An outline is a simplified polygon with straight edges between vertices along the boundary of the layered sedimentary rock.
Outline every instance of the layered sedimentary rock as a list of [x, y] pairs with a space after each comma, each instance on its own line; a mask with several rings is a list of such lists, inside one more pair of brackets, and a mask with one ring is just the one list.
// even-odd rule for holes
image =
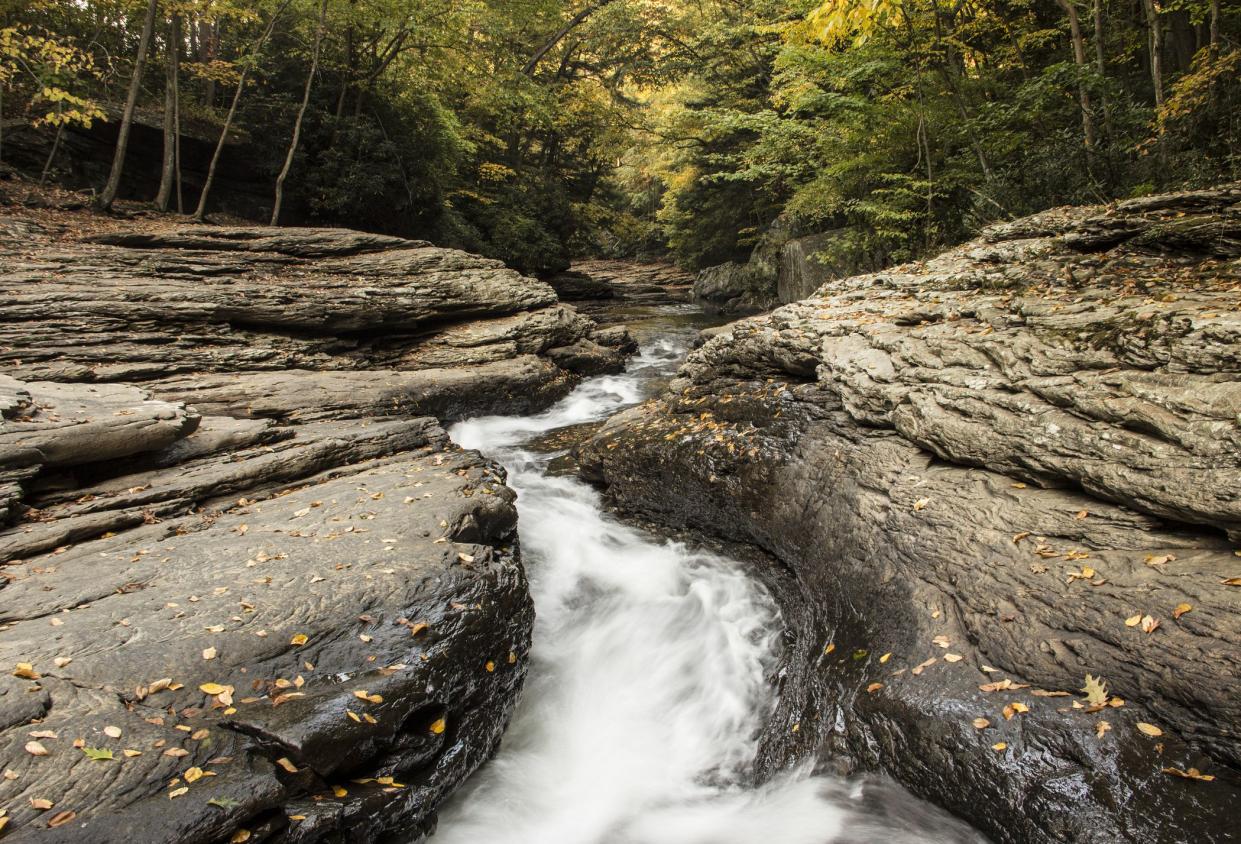
[[582, 451], [583, 468], [621, 505], [675, 525], [688, 525], [759, 545], [793, 569], [802, 595], [787, 605], [802, 664], [783, 683], [811, 687], [806, 708], [774, 726], [782, 754], [817, 753], [836, 764], [881, 768], [1005, 842], [1228, 841], [1236, 834], [1231, 809], [1241, 797], [1241, 715], [1235, 690], [1241, 660], [1241, 187], [1126, 201], [1107, 208], [1060, 209], [988, 230], [980, 239], [928, 262], [830, 283], [809, 299], [731, 326], [694, 352], [668, 394], [615, 418]]
[[620, 368], [631, 342], [623, 328], [602, 329], [558, 300], [551, 288], [485, 259], [416, 242], [345, 231], [131, 226], [78, 239], [43, 220], [9, 218], [0, 229], [0, 441], [0, 730], [6, 761], [0, 791], [9, 841], [315, 842], [402, 840], [434, 826], [437, 805], [496, 749], [524, 678], [533, 614], [517, 543], [514, 498], [499, 467], [450, 443], [440, 422], [478, 413], [535, 411], [566, 393], [581, 374]]

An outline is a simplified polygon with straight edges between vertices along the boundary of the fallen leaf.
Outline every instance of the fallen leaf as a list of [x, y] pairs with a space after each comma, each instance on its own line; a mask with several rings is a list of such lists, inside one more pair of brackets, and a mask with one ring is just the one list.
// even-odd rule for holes
[[418, 623], [411, 624], [409, 628], [411, 636], [415, 636], [427, 630], [429, 626], [426, 622], [416, 622]]
[[1002, 752], [1007, 749], [1007, 744], [1004, 742], [999, 742], [992, 745], [992, 749], [997, 752]]
[[891, 652], [889, 652], [882, 655], [878, 661], [882, 664], [886, 664], [890, 659], [892, 655]]
[[1102, 739], [1105, 733], [1111, 730], [1111, 723], [1105, 720], [1101, 720], [1097, 722], [1095, 729], [1097, 739]]
[[186, 770], [183, 776], [187, 783], [193, 783], [204, 777], [204, 772], [201, 768], [194, 766]]
[[141, 751], [135, 749], [131, 749], [127, 748], [122, 751], [124, 756], [128, 758], [132, 758], [143, 755]]
[[1141, 628], [1144, 633], [1151, 634], [1160, 626], [1160, 621], [1148, 614], [1143, 617], [1141, 621]]
[[1028, 538], [1032, 533], [1028, 531], [1024, 531], [1014, 535], [1012, 540], [1015, 544], [1019, 544], [1023, 539]]
[[437, 735], [445, 733], [447, 723], [445, 718], [441, 717], [432, 723], [429, 728], [432, 733]]
[[1038, 697], [1065, 697], [1070, 696], [1070, 693], [1066, 691], [1051, 691], [1040, 689], [1035, 689], [1031, 691], [1031, 695]]
[[294, 646], [300, 646], [305, 645], [308, 641], [307, 635], [299, 633], [291, 637], [290, 644]]
[[103, 730], [104, 734], [111, 738], [120, 738], [122, 734], [122, 730], [118, 727], [110, 725], [109, 726], [105, 726]]
[[1085, 685], [1081, 690], [1086, 696], [1086, 700], [1090, 705], [1099, 706], [1103, 706], [1107, 704], [1108, 700], [1108, 692], [1105, 681], [1101, 678], [1096, 678], [1088, 673], [1085, 678]]
[[91, 761], [110, 761], [114, 759], [113, 752], [109, 749], [104, 749], [88, 747], [83, 747], [82, 751]]
[[866, 692], [873, 694], [882, 688], [884, 684], [880, 682], [873, 682], [867, 686]]
[[204, 683], [199, 686], [200, 691], [208, 695], [217, 696], [234, 690], [232, 686], [225, 685], [212, 682]]
[[836, 647], [834, 643], [829, 643], [824, 650], [824, 654], [828, 655], [835, 651]]
[[948, 637], [944, 635], [940, 635], [933, 638], [932, 642], [942, 648], [948, 648], [950, 645], [950, 641]]
[[912, 508], [916, 511], [922, 511], [930, 502], [930, 498], [922, 498], [915, 501]]
[[31, 741], [25, 744], [25, 751], [34, 756], [45, 756], [49, 755], [48, 750], [38, 741]]
[[55, 667], [62, 668], [70, 664], [74, 660], [70, 657], [56, 657], [54, 660]]
[[1212, 775], [1207, 775], [1203, 774], [1196, 768], [1191, 767], [1185, 770], [1170, 767], [1161, 769], [1163, 772], [1172, 775], [1187, 779], [1200, 780], [1198, 781], [1211, 782], [1216, 778]]
[[335, 797], [340, 798], [346, 797], [348, 793], [347, 789], [339, 785], [335, 785], [331, 788]]
[[184, 795], [189, 792], [189, 787], [183, 786], [169, 792], [169, 799], [174, 799]]
[[202, 658], [205, 660], [211, 660], [215, 658], [217, 654], [217, 650], [214, 646], [206, 648], [202, 652]]
[[29, 802], [33, 809], [46, 810], [51, 809], [54, 805], [53, 801], [41, 798], [30, 798]]
[[493, 673], [496, 667], [494, 661], [488, 660], [485, 664], [485, 670], [489, 673]]
[[979, 717], [972, 720], [973, 727], [979, 730], [985, 729], [991, 725], [991, 723], [987, 718]]
[[950, 653], [944, 655], [943, 659], [947, 662], [951, 663], [955, 663], [960, 661], [964, 658], [961, 655]]
[[1176, 606], [1172, 612], [1173, 619], [1178, 619], [1183, 615], [1193, 610], [1192, 604], [1187, 603], [1181, 603]]
[[68, 810], [59, 813], [48, 820], [47, 824], [49, 828], [55, 828], [61, 826], [70, 822], [76, 818], [76, 811]]
[[300, 771], [293, 762], [286, 757], [282, 757], [276, 760], [276, 764], [289, 773], [297, 773]]
[[1134, 627], [1141, 623], [1142, 615], [1139, 613], [1126, 618], [1124, 623], [1128, 627]]
[[1143, 722], [1137, 722], [1135, 725], [1138, 730], [1145, 735], [1151, 737], [1159, 737], [1163, 735], [1163, 731], [1158, 727], [1149, 723]]
[[181, 758], [189, 755], [188, 751], [182, 748], [173, 747], [175, 748], [169, 748], [165, 750], [163, 755], [174, 758]]
[[252, 835], [248, 829], [241, 828], [235, 831], [229, 840], [230, 844], [243, 844], [251, 839]]
[[937, 658], [932, 657], [919, 664], [919, 665], [910, 670], [912, 675], [921, 675], [924, 670], [937, 662]]
[[57, 739], [58, 735], [55, 731], [49, 730], [38, 730], [30, 732], [28, 735], [32, 738], [39, 739]]
[[42, 675], [35, 671], [31, 663], [20, 662], [16, 664], [12, 674], [17, 677], [24, 679], [36, 680], [41, 678]]

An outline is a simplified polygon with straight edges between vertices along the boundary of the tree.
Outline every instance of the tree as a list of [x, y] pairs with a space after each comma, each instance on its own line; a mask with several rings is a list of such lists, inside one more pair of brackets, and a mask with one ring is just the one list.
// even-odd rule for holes
[[160, 182], [155, 202], [156, 207], [163, 212], [168, 210], [174, 186], [177, 188], [178, 206], [180, 211], [180, 164], [179, 151], [180, 141], [179, 98], [179, 58], [181, 47], [180, 14], [173, 12], [168, 23], [163, 131], [164, 135], [163, 162]]
[[1084, 76], [1087, 66], [1086, 49], [1075, 0], [1057, 0], [1068, 16], [1075, 64], [1083, 77], [1078, 82], [1079, 99], [1081, 107], [1084, 142], [1087, 150], [1092, 151], [1095, 145], [1095, 133], [1091, 108], [1090, 93]]
[[294, 124], [292, 137], [284, 163], [276, 181], [275, 196], [270, 225], [274, 226], [278, 225], [283, 199], [285, 181], [290, 173], [300, 140], [303, 120], [309, 103], [313, 82], [317, 72], [327, 13], [327, 0], [321, 0], [317, 25], [315, 31], [311, 66], [306, 78], [302, 99]]
[[273, 32], [282, 12], [287, 8], [291, 0], [282, 0], [281, 4], [276, 8], [270, 20], [253, 46], [249, 54], [243, 61], [235, 90], [208, 168], [208, 173], [201, 191], [193, 218], [200, 222], [205, 219], [207, 202], [215, 177], [220, 158], [228, 138], [249, 73], [260, 57], [263, 49]]
[[118, 194], [135, 110], [140, 92], [143, 73], [154, 29], [158, 0], [149, 0], [147, 6], [131, 79], [116, 143], [112, 165], [108, 179], [96, 202], [97, 209], [104, 211], [110, 210]]

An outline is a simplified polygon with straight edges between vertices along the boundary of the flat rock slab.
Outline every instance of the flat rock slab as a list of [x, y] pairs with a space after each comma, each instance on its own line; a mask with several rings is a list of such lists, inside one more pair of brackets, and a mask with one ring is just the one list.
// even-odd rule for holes
[[[532, 610], [514, 548], [516, 513], [499, 469], [472, 454], [427, 449], [212, 515], [164, 521], [7, 567], [0, 655], [0, 720], [10, 776], [0, 782], [14, 840], [217, 842], [244, 828], [269, 830], [264, 840], [330, 841], [345, 829], [368, 838], [429, 823], [435, 803], [495, 747], [524, 670]], [[44, 829], [61, 811], [77, 815], [52, 831]], [[296, 816], [313, 820], [314, 834], [301, 834]], [[51, 800], [52, 810], [32, 809], [30, 800]], [[306, 812], [287, 807], [304, 796]]]
[[[814, 753], [843, 768], [881, 768], [1003, 842], [1174, 840], [1224, 842], [1236, 837], [1231, 807], [1241, 800], [1241, 715], [1234, 688], [1241, 666], [1237, 491], [1241, 486], [1241, 331], [1236, 231], [1241, 188], [1230, 187], [1091, 209], [1061, 209], [991, 230], [983, 238], [931, 261], [827, 284], [813, 298], [722, 329], [693, 354], [665, 396], [613, 418], [579, 454], [584, 473], [607, 485], [612, 501], [652, 518], [758, 545], [794, 571], [798, 595], [784, 602], [800, 656], [784, 683], [804, 696], [776, 711], [764, 746], [769, 756], [793, 760]], [[1104, 684], [1087, 699], [1087, 674]]]

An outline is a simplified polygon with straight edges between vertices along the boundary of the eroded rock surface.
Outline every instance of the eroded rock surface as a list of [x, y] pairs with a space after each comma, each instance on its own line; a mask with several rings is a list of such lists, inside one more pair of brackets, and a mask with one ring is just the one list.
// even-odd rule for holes
[[9, 220], [0, 230], [0, 362], [0, 593], [0, 736], [6, 759], [0, 801], [8, 809], [6, 840], [118, 842], [325, 842], [403, 840], [434, 827], [437, 805], [495, 751], [524, 679], [533, 613], [517, 546], [515, 498], [498, 466], [450, 444], [440, 422], [478, 413], [535, 412], [565, 394], [582, 375], [619, 369], [633, 344], [623, 327], [603, 328], [559, 301], [551, 288], [485, 259], [416, 242], [339, 230], [131, 227], [79, 239], [34, 220]]
[[[931, 261], [827, 284], [812, 298], [733, 325], [695, 351], [667, 395], [616, 417], [581, 451], [582, 466], [626, 509], [756, 544], [785, 562], [797, 576], [802, 599], [789, 605], [803, 663], [783, 684], [810, 686], [804, 711], [779, 714], [777, 755], [819, 754], [831, 763], [883, 768], [1003, 842], [1229, 841], [1236, 835], [1231, 809], [1241, 798], [1241, 715], [1235, 688], [1241, 665], [1241, 293], [1241, 188], [1236, 186], [1092, 208], [1057, 210], [989, 230], [980, 239]], [[1082, 699], [1087, 674], [1107, 684], [1096, 706]]]

